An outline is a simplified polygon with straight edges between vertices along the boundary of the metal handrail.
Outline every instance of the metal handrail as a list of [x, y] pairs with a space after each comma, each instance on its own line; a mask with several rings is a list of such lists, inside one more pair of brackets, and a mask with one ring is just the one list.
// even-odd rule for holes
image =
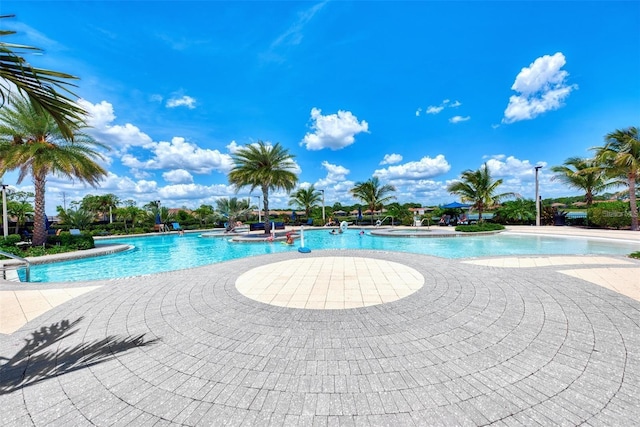
[[28, 282], [30, 281], [30, 262], [26, 259], [10, 253], [6, 252], [0, 250], [0, 255], [20, 261], [26, 263], [25, 281]]

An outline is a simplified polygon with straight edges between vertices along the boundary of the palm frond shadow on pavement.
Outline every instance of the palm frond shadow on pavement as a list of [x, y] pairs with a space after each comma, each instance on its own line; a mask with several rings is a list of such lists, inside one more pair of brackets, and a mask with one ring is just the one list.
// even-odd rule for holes
[[108, 336], [100, 340], [79, 344], [66, 348], [60, 346], [54, 349], [49, 348], [76, 333], [79, 329], [71, 330], [82, 321], [83, 316], [73, 321], [65, 320], [45, 326], [33, 332], [31, 337], [25, 339], [25, 344], [12, 358], [0, 357], [0, 395], [7, 394], [28, 386], [38, 383], [53, 377], [89, 367], [110, 360], [118, 354], [135, 348], [147, 346], [156, 343], [158, 339], [145, 340], [144, 334], [127, 337]]

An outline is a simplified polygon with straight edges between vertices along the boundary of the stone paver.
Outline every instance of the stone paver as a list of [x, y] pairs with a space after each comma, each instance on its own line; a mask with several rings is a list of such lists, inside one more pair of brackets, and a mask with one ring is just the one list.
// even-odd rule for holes
[[402, 264], [360, 257], [316, 257], [310, 256], [303, 259], [285, 261], [257, 267], [242, 274], [236, 281], [236, 287], [240, 293], [255, 300], [282, 307], [312, 309], [338, 309], [364, 307], [395, 301], [413, 293], [423, 286], [424, 278], [420, 273]]
[[[620, 257], [605, 257], [624, 262], [595, 265], [542, 265], [526, 268], [505, 268], [403, 253], [341, 250], [275, 254], [176, 272], [89, 284], [98, 287], [44, 313], [10, 335], [0, 335], [0, 425], [400, 425], [634, 425], [640, 417], [640, 358], [640, 302], [561, 271], [595, 268], [636, 269], [640, 263]], [[236, 286], [240, 277], [263, 265], [294, 262], [303, 263], [312, 258], [356, 258], [401, 265], [423, 277], [423, 286], [394, 302], [348, 309], [313, 310], [276, 306], [245, 297]], [[31, 285], [7, 283], [2, 290], [24, 290]], [[61, 284], [46, 284], [41, 290], [60, 288]]]

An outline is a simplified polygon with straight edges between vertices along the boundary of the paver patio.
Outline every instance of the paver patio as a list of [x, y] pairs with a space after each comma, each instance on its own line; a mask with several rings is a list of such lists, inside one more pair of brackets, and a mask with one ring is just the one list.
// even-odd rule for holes
[[[616, 256], [585, 257], [585, 262], [524, 262], [516, 268], [497, 264], [498, 257], [479, 260], [453, 260], [402, 253], [346, 250], [275, 254], [145, 277], [70, 284], [1, 284], [0, 291], [71, 289], [97, 287], [48, 310], [11, 334], [0, 334], [0, 425], [396, 425], [635, 425], [640, 417], [640, 302], [591, 281], [588, 271], [605, 272], [615, 268], [626, 281], [638, 276], [623, 274], [640, 268], [638, 261]], [[237, 289], [238, 279], [294, 262], [314, 266], [332, 257], [350, 260], [356, 265], [377, 269], [381, 265], [404, 266], [393, 276], [384, 268], [376, 270], [380, 284], [384, 277], [401, 285], [409, 279], [397, 273], [411, 271], [410, 279], [422, 279], [422, 285], [396, 301], [345, 309], [306, 309], [272, 305], [245, 296]], [[350, 269], [332, 271], [330, 283], [353, 283]], [[299, 279], [323, 273], [310, 267]]]

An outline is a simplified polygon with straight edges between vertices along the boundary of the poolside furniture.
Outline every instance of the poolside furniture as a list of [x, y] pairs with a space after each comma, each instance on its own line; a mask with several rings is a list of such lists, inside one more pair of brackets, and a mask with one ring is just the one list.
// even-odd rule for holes
[[182, 230], [181, 226], [180, 225], [178, 222], [173, 222], [172, 225], [172, 227], [174, 231], [178, 231]]
[[[250, 231], [262, 230], [265, 230], [265, 224], [264, 222], [260, 222], [258, 223], [254, 223], [249, 225]], [[285, 229], [285, 224], [282, 222], [272, 222], [272, 229], [281, 230]]]

